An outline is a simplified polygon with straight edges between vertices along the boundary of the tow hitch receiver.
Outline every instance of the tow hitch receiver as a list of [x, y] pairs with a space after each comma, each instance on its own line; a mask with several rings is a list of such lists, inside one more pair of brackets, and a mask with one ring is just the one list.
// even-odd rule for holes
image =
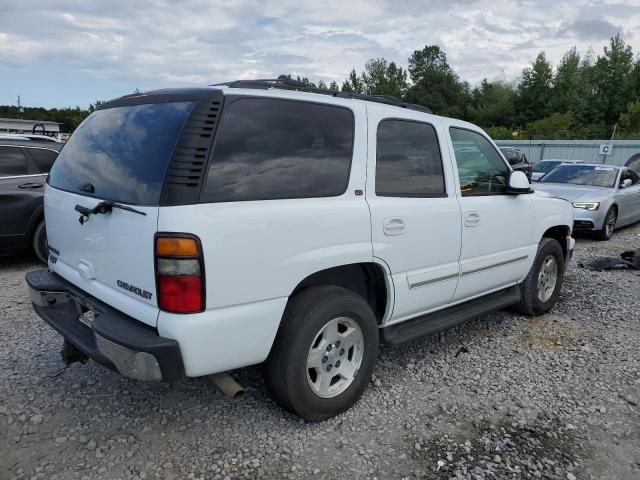
[[84, 364], [88, 361], [89, 357], [67, 340], [65, 338], [61, 352], [61, 356], [64, 364], [67, 365], [77, 362]]

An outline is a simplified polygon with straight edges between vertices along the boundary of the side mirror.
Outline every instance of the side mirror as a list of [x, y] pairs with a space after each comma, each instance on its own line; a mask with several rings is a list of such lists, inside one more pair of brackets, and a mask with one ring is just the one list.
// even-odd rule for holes
[[531, 193], [531, 185], [528, 178], [524, 172], [520, 171], [512, 171], [508, 179], [508, 184], [507, 189], [508, 193], [516, 194]]
[[620, 187], [623, 188], [627, 188], [631, 186], [632, 184], [632, 180], [630, 179], [625, 179], [621, 182]]

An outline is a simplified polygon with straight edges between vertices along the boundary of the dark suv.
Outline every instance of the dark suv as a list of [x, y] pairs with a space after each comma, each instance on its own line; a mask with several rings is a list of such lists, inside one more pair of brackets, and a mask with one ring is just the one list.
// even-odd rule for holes
[[12, 253], [32, 248], [40, 261], [46, 262], [48, 254], [44, 222], [43, 201], [45, 180], [63, 144], [51, 142], [41, 142], [29, 140], [0, 139], [0, 253]]
[[517, 170], [521, 171], [525, 173], [529, 179], [531, 179], [532, 169], [532, 164], [528, 160], [525, 154], [521, 151], [517, 149], [509, 147], [499, 148], [509, 163], [513, 170]]

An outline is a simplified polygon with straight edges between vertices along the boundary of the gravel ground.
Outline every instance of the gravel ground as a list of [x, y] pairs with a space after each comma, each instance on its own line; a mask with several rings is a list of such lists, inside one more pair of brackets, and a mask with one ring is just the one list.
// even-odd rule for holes
[[637, 271], [592, 272], [576, 267], [578, 261], [640, 247], [640, 225], [618, 231], [609, 243], [580, 238], [558, 305], [549, 315], [530, 320], [507, 311], [486, 315], [451, 331], [400, 347], [382, 346], [374, 380], [358, 404], [345, 414], [321, 424], [307, 424], [281, 410], [267, 397], [258, 366], [233, 372], [248, 391], [240, 402], [226, 399], [207, 378], [192, 379], [169, 385], [130, 381], [91, 362], [63, 368], [59, 355], [62, 340], [33, 313], [23, 283], [24, 273], [36, 265], [30, 259], [0, 258], [0, 478], [66, 479], [299, 478], [458, 479], [462, 478], [639, 479], [640, 475], [640, 277]]

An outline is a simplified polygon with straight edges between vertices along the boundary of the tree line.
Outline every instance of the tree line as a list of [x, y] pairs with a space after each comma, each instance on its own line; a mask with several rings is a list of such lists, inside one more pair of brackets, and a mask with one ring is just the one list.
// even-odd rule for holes
[[[390, 95], [411, 103], [427, 106], [439, 115], [458, 118], [479, 124], [495, 139], [607, 139], [640, 138], [640, 59], [620, 36], [612, 37], [598, 56], [591, 49], [581, 54], [575, 47], [568, 50], [557, 65], [553, 67], [543, 50], [518, 78], [508, 81], [503, 78], [481, 80], [479, 85], [472, 87], [469, 82], [461, 79], [449, 63], [445, 52], [438, 45], [428, 45], [412, 53], [405, 69], [393, 61], [382, 58], [371, 58], [359, 74], [353, 69], [341, 84], [335, 81], [314, 83], [307, 78], [296, 78], [307, 86], [368, 95]], [[98, 101], [87, 109], [73, 108], [24, 108], [23, 117], [35, 120], [51, 120], [61, 123], [62, 131], [70, 132], [102, 102]], [[0, 106], [0, 117], [19, 118], [18, 108], [13, 106]], [[279, 78], [292, 78], [290, 74]]]
[[[531, 65], [523, 70], [519, 77], [511, 81], [500, 78], [491, 80], [485, 79], [475, 87], [460, 78], [448, 62], [446, 54], [438, 45], [428, 45], [409, 56], [407, 70], [383, 58], [371, 58], [359, 75], [354, 68], [340, 86], [335, 82], [327, 84], [321, 81], [316, 84], [305, 78], [296, 78], [309, 86], [372, 95], [391, 95], [408, 102], [430, 107], [436, 114], [463, 119], [475, 123], [484, 128], [495, 139], [577, 139], [640, 138], [640, 59], [634, 55], [632, 48], [618, 35], [611, 38], [601, 54], [596, 56], [592, 50], [582, 53], [574, 47], [566, 52], [557, 66], [551, 64], [544, 51], [539, 53]], [[280, 77], [292, 78], [289, 74]]]
[[9, 105], [0, 106], [0, 118], [10, 118], [15, 119], [22, 118], [31, 120], [48, 121], [52, 121], [60, 123], [60, 131], [68, 133], [73, 132], [78, 125], [103, 102], [98, 100], [96, 104], [92, 104], [86, 109], [82, 109], [78, 106], [74, 107], [54, 108], [48, 109], [41, 107], [21, 107], [22, 112], [17, 106]]

